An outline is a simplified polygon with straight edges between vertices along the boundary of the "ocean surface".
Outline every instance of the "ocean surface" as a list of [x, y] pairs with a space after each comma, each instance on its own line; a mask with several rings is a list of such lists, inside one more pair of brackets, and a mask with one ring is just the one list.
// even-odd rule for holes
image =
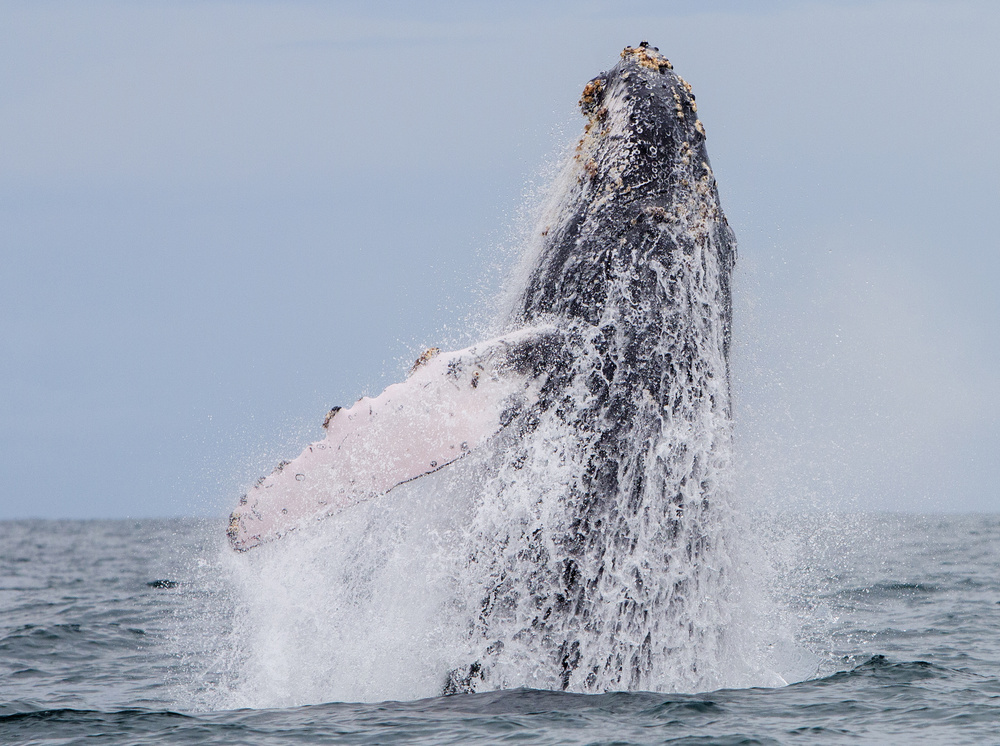
[[[783, 629], [791, 631], [791, 641], [775, 633], [787, 685], [685, 693], [630, 692], [590, 695], [525, 689], [400, 701], [288, 703], [289, 697], [258, 695], [252, 707], [240, 706], [249, 670], [237, 642], [245, 634], [222, 522], [191, 520], [109, 521], [0, 521], [0, 744], [233, 744], [433, 744], [520, 743], [543, 744], [704, 744], [893, 743], [1000, 744], [1000, 516], [824, 515], [770, 516], [759, 545], [770, 569], [760, 582], [769, 586]], [[318, 652], [303, 675], [323, 681], [325, 660]], [[269, 634], [303, 635], [292, 624]], [[730, 624], [761, 625], [769, 621], [734, 618]], [[320, 621], [307, 634], [323, 634]]]

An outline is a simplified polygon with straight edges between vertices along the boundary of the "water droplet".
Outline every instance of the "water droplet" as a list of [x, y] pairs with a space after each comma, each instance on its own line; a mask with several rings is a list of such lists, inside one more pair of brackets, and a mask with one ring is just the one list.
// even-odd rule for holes
[[297, 481], [302, 481], [305, 479], [305, 475], [303, 473], [299, 473], [295, 475], [296, 482]]

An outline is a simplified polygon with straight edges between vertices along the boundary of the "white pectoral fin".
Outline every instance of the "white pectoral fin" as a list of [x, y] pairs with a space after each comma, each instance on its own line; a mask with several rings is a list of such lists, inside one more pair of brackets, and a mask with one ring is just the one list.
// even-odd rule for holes
[[284, 462], [249, 491], [232, 514], [227, 534], [233, 547], [241, 552], [280, 537], [308, 520], [324, 518], [368, 498], [384, 494], [396, 486], [441, 469], [477, 447], [501, 429], [503, 413], [512, 406], [528, 406], [536, 398], [540, 384], [539, 377], [506, 364], [508, 350], [522, 341], [502, 338], [477, 347], [420, 360], [407, 381], [387, 387], [378, 397], [360, 399], [352, 408], [334, 410], [328, 418], [326, 438], [308, 446], [295, 460]]

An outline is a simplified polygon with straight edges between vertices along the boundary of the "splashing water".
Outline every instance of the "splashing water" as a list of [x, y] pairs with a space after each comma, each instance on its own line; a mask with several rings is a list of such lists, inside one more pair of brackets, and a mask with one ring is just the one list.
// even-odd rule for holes
[[755, 556], [730, 483], [731, 410], [729, 386], [730, 284], [736, 245], [722, 212], [690, 88], [653, 48], [626, 48], [621, 63], [586, 86], [581, 105], [589, 120], [584, 136], [558, 176], [506, 293], [507, 308], [496, 320], [497, 333], [556, 328], [560, 345], [539, 352], [547, 371], [537, 402], [510, 413], [504, 428], [482, 447], [447, 467], [227, 561], [234, 580], [237, 620], [233, 638], [233, 685], [220, 706], [272, 707], [331, 701], [410, 699], [450, 692], [529, 687], [587, 692], [618, 690], [692, 691], [783, 683], [768, 652], [767, 598], [756, 590], [765, 569]]

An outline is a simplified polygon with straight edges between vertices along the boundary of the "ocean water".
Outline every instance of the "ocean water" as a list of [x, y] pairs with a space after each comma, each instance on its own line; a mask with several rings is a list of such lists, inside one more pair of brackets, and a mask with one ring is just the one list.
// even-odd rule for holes
[[[756, 638], [773, 637], [774, 656], [788, 685], [683, 692], [662, 681], [661, 692], [576, 693], [525, 689], [380, 702], [377, 688], [367, 690], [365, 702], [323, 701], [323, 681], [342, 681], [352, 673], [334, 669], [321, 618], [303, 628], [301, 616], [280, 612], [286, 621], [267, 628], [280, 653], [295, 645], [305, 650], [277, 688], [266, 685], [277, 669], [249, 660], [247, 646], [258, 618], [244, 610], [254, 575], [240, 574], [240, 559], [226, 548], [222, 522], [189, 520], [121, 521], [0, 521], [0, 744], [347, 743], [717, 744], [884, 743], [1000, 744], [1000, 516], [827, 515], [815, 513], [759, 517], [754, 521], [761, 573], [747, 577], [766, 589], [772, 613], [728, 620], [728, 624], [760, 627]], [[380, 619], [370, 619], [364, 643], [392, 681], [394, 661], [378, 655]], [[301, 607], [310, 607], [308, 584], [289, 583]], [[399, 668], [420, 666], [419, 650], [398, 662]], [[310, 688], [295, 688], [299, 678], [310, 680]], [[262, 585], [259, 593], [276, 594], [274, 586]]]

